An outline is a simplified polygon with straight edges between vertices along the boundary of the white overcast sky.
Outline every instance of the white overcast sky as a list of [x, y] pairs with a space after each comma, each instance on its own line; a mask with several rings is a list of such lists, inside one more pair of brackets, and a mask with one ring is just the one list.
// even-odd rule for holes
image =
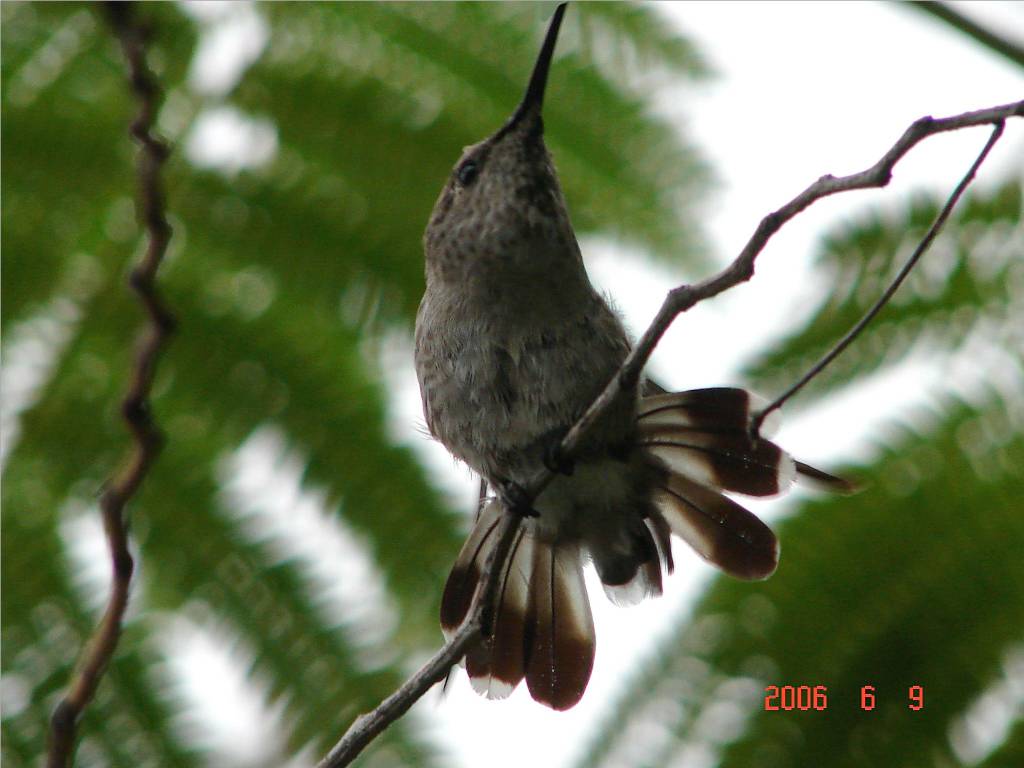
[[[878, 3], [692, 3], [661, 5], [661, 11], [696, 41], [720, 76], [706, 87], [669, 92], [657, 108], [685, 125], [724, 183], [706, 211], [713, 244], [722, 260], [736, 253], [764, 214], [780, 206], [822, 173], [849, 173], [872, 165], [912, 120], [926, 114], [940, 116], [1012, 101], [1024, 97], [1024, 79], [1017, 69], [948, 28], [909, 10]], [[599, 644], [594, 674], [584, 701], [569, 713], [555, 713], [533, 703], [522, 688], [506, 702], [489, 702], [474, 695], [463, 676], [457, 676], [444, 698], [432, 691], [411, 713], [452, 756], [455, 768], [567, 767], [591, 736], [626, 671], [640, 663], [655, 641], [687, 608], [711, 575], [710, 568], [682, 547], [676, 549], [677, 570], [663, 597], [626, 610], [610, 606], [599, 589], [592, 589]], [[870, 204], [898, 200], [910, 189], [949, 190], [970, 163], [986, 137], [980, 130], [928, 140], [899, 165], [891, 189], [846, 195], [823, 202], [783, 229], [763, 253], [753, 282], [687, 314], [667, 336], [652, 362], [660, 378], [678, 389], [733, 383], [738, 361], [790, 324], [824, 289], [808, 278], [807, 263], [826, 224]], [[254, 535], [278, 539], [282, 553], [303, 562], [324, 590], [328, 613], [360, 636], [367, 655], [386, 645], [374, 632], [399, 619], [384, 605], [377, 614], [366, 608], [365, 594], [385, 594], [373, 563], [361, 553], [357, 537], [324, 508], [316, 493], [299, 488], [302, 463], [272, 427], [259, 432], [225, 464], [225, 501], [250, 523]], [[243, 673], [246, 651], [212, 617], [192, 616], [169, 624], [164, 645], [173, 686], [186, 698], [188, 713], [180, 724], [218, 752], [220, 764], [251, 765], [280, 745], [281, 709], [260, 703], [267, 686]], [[887, 379], [885, 406], [855, 407], [845, 397], [784, 427], [779, 441], [803, 458], [826, 464], [870, 452], [867, 429], [919, 395], [932, 372], [910, 363], [897, 390]], [[191, 4], [190, 11], [210, 24], [192, 71], [192, 87], [205, 93], [225, 92], [266, 43], [266, 26], [249, 5]], [[634, 332], [646, 326], [664, 295], [681, 277], [596, 240], [582, 243], [593, 280], [613, 296]], [[475, 485], [436, 444], [425, 439], [408, 341], [389, 344], [388, 361], [398, 372], [392, 381], [391, 424], [396, 439], [413, 446], [452, 497], [469, 510]], [[192, 161], [232, 169], [270, 160], [277, 148], [273, 126], [222, 109], [201, 121], [184, 145]], [[69, 514], [64, 538], [92, 593], [106, 580], [97, 514]], [[1012, 124], [979, 178], [980, 186], [1022, 169], [1024, 133]], [[1024, 41], [1024, 6], [1016, 3], [969, 3], [963, 10]], [[785, 513], [785, 502], [755, 505], [769, 519]], [[311, 767], [318, 756], [303, 753], [292, 764]], [[11, 341], [5, 368], [18, 356]], [[756, 335], [749, 332], [751, 317], [758, 317]], [[585, 3], [568, 12], [587, 13]]]

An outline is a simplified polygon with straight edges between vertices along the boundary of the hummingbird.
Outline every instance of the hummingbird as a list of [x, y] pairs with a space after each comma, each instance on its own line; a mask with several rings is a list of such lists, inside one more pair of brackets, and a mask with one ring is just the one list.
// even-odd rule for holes
[[415, 364], [427, 427], [454, 457], [469, 465], [499, 496], [483, 500], [475, 523], [451, 571], [442, 596], [441, 625], [449, 637], [464, 623], [480, 583], [481, 568], [496, 541], [503, 500], [546, 466], [557, 473], [524, 514], [499, 581], [491, 633], [467, 652], [464, 663], [474, 689], [490, 698], [505, 698], [524, 678], [533, 699], [558, 711], [570, 708], [581, 699], [591, 674], [597, 642], [583, 568], [592, 562], [608, 597], [617, 604], [629, 605], [662, 593], [663, 575], [674, 570], [670, 536], [679, 536], [709, 563], [740, 579], [766, 579], [777, 567], [780, 546], [766, 524], [723, 492], [769, 497], [786, 491], [798, 476], [835, 490], [846, 490], [846, 481], [797, 461], [768, 439], [750, 440], [747, 428], [756, 400], [742, 388], [713, 388], [671, 393], [646, 380], [621, 395], [594, 425], [569, 461], [557, 454], [560, 440], [617, 373], [632, 346], [622, 321], [588, 278], [551, 155], [545, 146], [542, 110], [548, 75], [566, 4], [560, 4], [553, 15], [523, 99], [497, 132], [464, 150], [438, 197], [424, 234], [426, 286], [415, 324]]

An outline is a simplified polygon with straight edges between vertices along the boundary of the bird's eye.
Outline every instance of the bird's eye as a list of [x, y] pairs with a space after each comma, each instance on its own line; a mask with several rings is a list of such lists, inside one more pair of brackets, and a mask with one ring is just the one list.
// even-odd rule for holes
[[479, 170], [478, 163], [471, 159], [464, 162], [457, 170], [456, 175], [459, 184], [463, 186], [467, 186], [473, 183], [477, 178]]

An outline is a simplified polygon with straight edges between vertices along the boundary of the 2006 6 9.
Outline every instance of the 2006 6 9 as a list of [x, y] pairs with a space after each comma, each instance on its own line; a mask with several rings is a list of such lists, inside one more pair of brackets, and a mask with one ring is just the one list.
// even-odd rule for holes
[[[828, 708], [828, 688], [823, 685], [812, 686], [806, 685], [768, 685], [765, 689], [764, 707], [765, 711], [804, 711], [815, 710], [822, 711]], [[919, 712], [924, 706], [924, 688], [919, 685], [913, 685], [908, 688], [908, 708]], [[860, 697], [861, 710], [868, 711], [873, 710], [876, 705], [876, 696], [875, 687], [871, 685], [861, 686]]]

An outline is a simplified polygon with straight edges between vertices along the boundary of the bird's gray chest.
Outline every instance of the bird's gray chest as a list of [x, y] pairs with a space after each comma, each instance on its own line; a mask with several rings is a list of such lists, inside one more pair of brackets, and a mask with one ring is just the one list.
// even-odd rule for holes
[[528, 474], [539, 468], [547, 442], [571, 425], [610, 379], [628, 349], [617, 320], [602, 303], [603, 312], [544, 312], [545, 307], [457, 306], [432, 306], [429, 294], [421, 308], [417, 326], [417, 369], [429, 428], [452, 452], [490, 479]]

